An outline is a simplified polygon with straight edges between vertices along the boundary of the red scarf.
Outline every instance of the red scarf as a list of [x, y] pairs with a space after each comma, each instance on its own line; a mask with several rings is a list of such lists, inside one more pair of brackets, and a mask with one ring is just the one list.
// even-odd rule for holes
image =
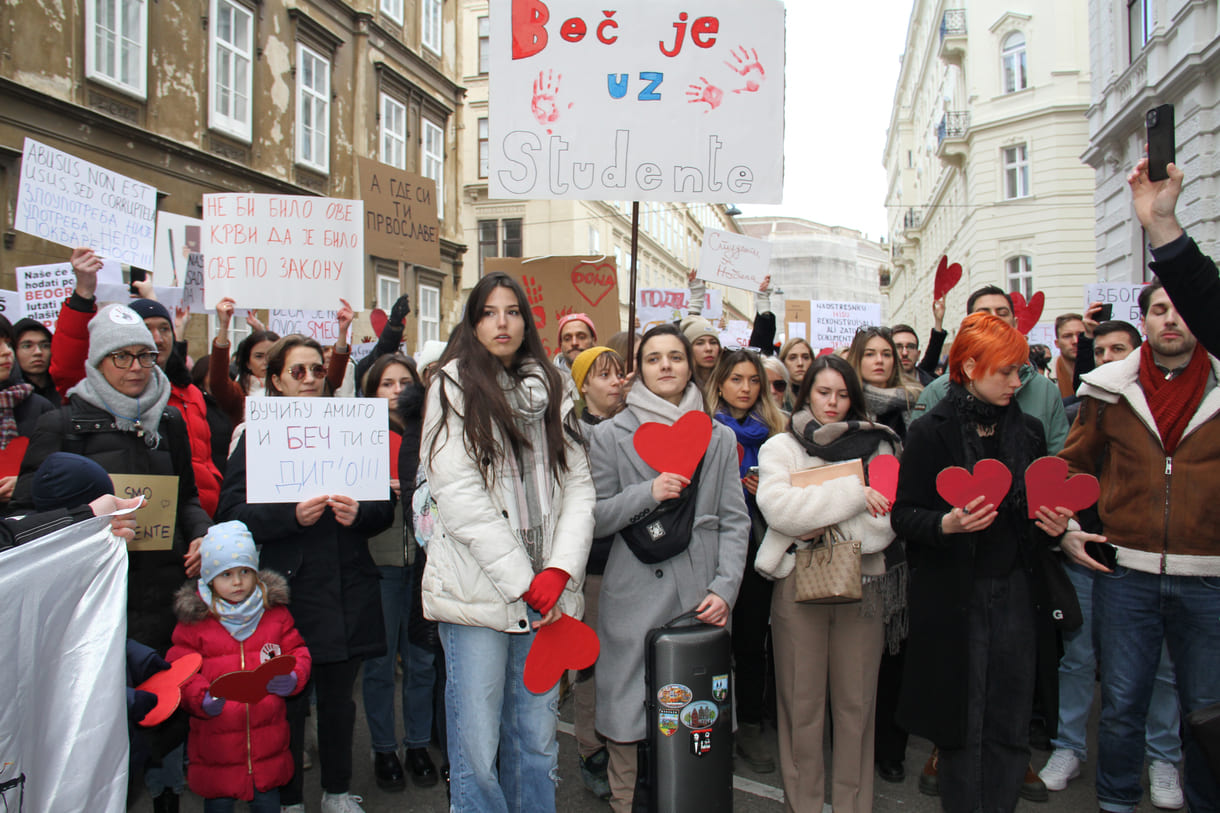
[[1146, 341], [1140, 349], [1139, 381], [1157, 426], [1165, 450], [1168, 455], [1173, 455], [1186, 427], [1201, 403], [1210, 371], [1210, 365], [1207, 354], [1201, 345], [1197, 345], [1189, 362], [1181, 372], [1167, 380], [1164, 374], [1155, 364], [1150, 343]]

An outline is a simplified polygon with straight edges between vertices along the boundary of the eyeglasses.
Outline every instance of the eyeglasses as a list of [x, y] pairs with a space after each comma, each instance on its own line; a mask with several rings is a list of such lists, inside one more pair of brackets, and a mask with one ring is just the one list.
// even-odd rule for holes
[[151, 368], [157, 363], [158, 353], [150, 351], [138, 354], [133, 354], [126, 351], [118, 351], [108, 354], [108, 355], [115, 367], [119, 369], [128, 369], [132, 367], [132, 362], [138, 360], [140, 367], [145, 368]]
[[51, 348], [51, 341], [35, 342], [23, 341], [18, 346], [20, 350], [27, 351], [37, 348], [48, 352]]
[[295, 364], [290, 367], [288, 371], [292, 378], [297, 381], [303, 381], [306, 377], [307, 373], [311, 374], [313, 378], [320, 379], [324, 377], [326, 373], [326, 369], [323, 365], [319, 364], [308, 365], [304, 364]]

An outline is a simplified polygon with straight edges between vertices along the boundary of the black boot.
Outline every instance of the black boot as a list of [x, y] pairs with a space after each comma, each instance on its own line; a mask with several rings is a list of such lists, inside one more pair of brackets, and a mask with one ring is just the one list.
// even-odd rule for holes
[[157, 796], [153, 797], [153, 809], [154, 813], [179, 813], [179, 795], [171, 789], [165, 789], [162, 793]]
[[401, 791], [405, 789], [405, 778], [402, 766], [395, 752], [375, 752], [374, 759], [374, 771], [376, 784], [383, 790], [392, 791]]

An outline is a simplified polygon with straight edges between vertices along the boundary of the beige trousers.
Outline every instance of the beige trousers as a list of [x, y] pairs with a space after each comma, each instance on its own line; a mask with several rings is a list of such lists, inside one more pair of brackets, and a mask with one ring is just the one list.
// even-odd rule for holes
[[[595, 731], [595, 712], [596, 680], [594, 671], [591, 667], [588, 679], [574, 681], [572, 689], [574, 708], [574, 726], [579, 755], [585, 759], [604, 747], [604, 740]], [[603, 575], [586, 575], [583, 591], [585, 602], [584, 623], [593, 628], [597, 627], [599, 599]]]
[[612, 793], [610, 803], [612, 813], [631, 813], [633, 805], [635, 788], [638, 776], [638, 746], [637, 742], [621, 743], [606, 739], [605, 743], [608, 753], [608, 782]]

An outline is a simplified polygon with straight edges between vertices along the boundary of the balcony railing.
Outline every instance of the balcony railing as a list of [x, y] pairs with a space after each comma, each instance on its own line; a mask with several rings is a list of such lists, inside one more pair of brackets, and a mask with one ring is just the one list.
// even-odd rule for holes
[[949, 111], [944, 114], [937, 128], [937, 136], [938, 148], [948, 139], [964, 139], [969, 129], [970, 119], [970, 111]]
[[966, 20], [965, 9], [946, 9], [943, 14], [940, 29], [940, 38], [942, 42], [948, 37], [962, 36], [966, 36]]

